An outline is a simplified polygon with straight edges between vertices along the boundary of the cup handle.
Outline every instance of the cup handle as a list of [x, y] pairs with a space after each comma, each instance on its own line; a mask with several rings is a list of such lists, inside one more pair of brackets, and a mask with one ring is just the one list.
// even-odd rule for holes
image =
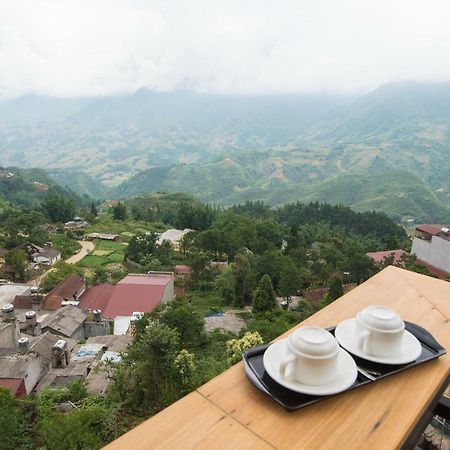
[[285, 373], [288, 365], [296, 361], [296, 357], [293, 355], [289, 355], [285, 360], [281, 362], [279, 372], [280, 370], [280, 374], [281, 378], [285, 379], [286, 377]]
[[358, 339], [358, 344], [359, 348], [365, 352], [367, 352], [366, 349], [367, 343], [367, 339], [371, 334], [371, 332], [367, 330], [363, 330], [359, 336]]

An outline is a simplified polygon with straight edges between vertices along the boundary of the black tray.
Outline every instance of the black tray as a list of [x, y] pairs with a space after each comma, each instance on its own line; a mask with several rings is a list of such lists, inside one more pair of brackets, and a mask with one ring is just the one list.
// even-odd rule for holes
[[[265, 351], [271, 344], [254, 347], [243, 352], [243, 357], [246, 373], [251, 382], [260, 390], [268, 395], [274, 400], [288, 410], [293, 411], [322, 400], [330, 396], [317, 396], [298, 393], [290, 390], [280, 385], [269, 376], [266, 372], [263, 363], [263, 356]], [[397, 365], [391, 365], [376, 363], [352, 355], [358, 367], [358, 375], [354, 384], [344, 392], [351, 390], [378, 380], [434, 359], [446, 354], [446, 350], [440, 345], [428, 331], [416, 324], [405, 321], [405, 329], [414, 335], [420, 342], [422, 346], [422, 353], [415, 361], [407, 364]], [[335, 327], [327, 329], [334, 335]]]

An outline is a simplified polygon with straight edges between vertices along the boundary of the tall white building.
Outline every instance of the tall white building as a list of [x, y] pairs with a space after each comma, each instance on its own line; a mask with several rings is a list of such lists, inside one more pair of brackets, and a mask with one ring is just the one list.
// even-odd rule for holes
[[425, 225], [420, 225], [415, 228], [415, 235], [412, 246], [411, 253], [416, 255], [418, 259], [450, 275], [450, 229], [436, 225], [424, 224]]

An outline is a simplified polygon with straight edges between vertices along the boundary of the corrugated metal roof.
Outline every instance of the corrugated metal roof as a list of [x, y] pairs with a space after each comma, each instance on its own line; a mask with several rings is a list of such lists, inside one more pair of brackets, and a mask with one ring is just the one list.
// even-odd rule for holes
[[165, 285], [128, 284], [117, 284], [103, 313], [104, 317], [114, 318], [118, 316], [131, 316], [133, 312], [151, 312], [155, 307], [161, 303], [164, 293]]
[[132, 274], [128, 275], [118, 282], [118, 285], [136, 285], [159, 286], [164, 286], [168, 284], [172, 280], [173, 276], [168, 273], [161, 273], [159, 274], [154, 272], [151, 274]]
[[[41, 335], [37, 337], [30, 343], [30, 347], [29, 351], [40, 355], [47, 363], [51, 362], [52, 354], [52, 348], [55, 343], [61, 338], [56, 335], [49, 332], [46, 332]], [[67, 337], [66, 339], [68, 351], [71, 351], [76, 344], [76, 341]]]
[[418, 225], [414, 228], [416, 228], [416, 230], [423, 232], [427, 234], [433, 235], [438, 234], [441, 230], [442, 226], [438, 225], [430, 224], [421, 224], [423, 225]]
[[70, 337], [86, 319], [86, 315], [80, 308], [73, 306], [65, 306], [51, 314], [42, 321], [41, 327], [44, 332], [46, 328], [50, 328], [60, 335]]
[[61, 307], [62, 301], [71, 299], [76, 295], [78, 291], [85, 287], [85, 282], [81, 276], [74, 274], [64, 280], [57, 285], [47, 296], [43, 303], [42, 309], [55, 310]]
[[89, 309], [93, 310], [98, 308], [103, 312], [114, 290], [115, 286], [110, 284], [100, 284], [87, 289], [80, 298], [80, 308], [85, 311]]
[[386, 258], [391, 256], [392, 254], [394, 257], [394, 262], [398, 262], [404, 254], [408, 254], [404, 251], [405, 250], [399, 249], [395, 250], [391, 250], [375, 252], [370, 252], [366, 254], [368, 256], [373, 259], [377, 263], [382, 261]]

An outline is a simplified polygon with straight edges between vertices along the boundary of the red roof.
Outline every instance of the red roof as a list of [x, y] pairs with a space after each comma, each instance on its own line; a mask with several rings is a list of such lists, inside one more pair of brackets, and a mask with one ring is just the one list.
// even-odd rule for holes
[[21, 395], [26, 395], [26, 390], [25, 386], [24, 379], [20, 378], [21, 379], [7, 378], [0, 378], [0, 387], [2, 387], [10, 390], [12, 396], [16, 397], [17, 398], [23, 396]]
[[99, 309], [103, 312], [114, 290], [115, 286], [110, 284], [102, 284], [91, 287], [84, 292], [80, 298], [80, 308], [85, 311], [89, 309], [93, 310], [95, 309]]
[[416, 259], [416, 264], [420, 264], [426, 266], [429, 272], [430, 272], [438, 277], [442, 279], [448, 277], [450, 277], [450, 273], [444, 271], [423, 261], [424, 260]]
[[441, 230], [442, 227], [438, 225], [426, 224], [421, 224], [423, 225], [418, 225], [415, 227], [417, 231], [419, 231], [427, 234], [434, 235], [438, 234]]
[[370, 252], [366, 254], [368, 256], [373, 259], [376, 263], [382, 262], [385, 258], [389, 257], [394, 254], [394, 262], [398, 262], [400, 261], [402, 256], [406, 254], [405, 250], [399, 249], [397, 250], [393, 250], [374, 252]]
[[85, 281], [81, 276], [74, 274], [60, 282], [47, 296], [42, 305], [42, 309], [49, 310], [55, 310], [60, 308], [62, 301], [69, 300], [75, 300], [77, 296], [85, 287]]
[[190, 266], [186, 265], [176, 265], [175, 268], [175, 273], [180, 274], [190, 274], [192, 270]]
[[174, 277], [168, 274], [159, 274], [155, 275], [128, 275], [115, 286], [112, 294], [103, 312], [104, 317], [114, 318], [118, 316], [131, 316], [133, 312], [149, 312], [162, 302], [166, 286]]

